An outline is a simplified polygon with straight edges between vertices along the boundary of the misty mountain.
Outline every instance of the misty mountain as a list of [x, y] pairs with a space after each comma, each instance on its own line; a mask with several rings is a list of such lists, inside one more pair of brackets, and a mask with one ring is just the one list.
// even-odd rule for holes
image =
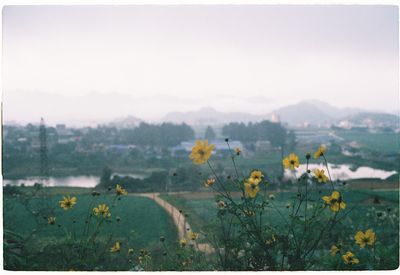
[[[182, 98], [163, 96], [135, 97], [127, 94], [111, 93], [107, 94], [95, 93], [84, 94], [79, 96], [67, 96], [38, 92], [11, 92], [3, 94], [3, 120], [8, 124], [13, 124], [39, 123], [42, 116], [47, 124], [52, 125], [59, 123], [65, 123], [69, 126], [94, 126], [108, 124], [119, 128], [136, 127], [141, 121], [161, 123], [160, 122], [185, 123], [193, 125], [215, 125], [233, 122], [256, 122], [279, 117], [282, 122], [294, 126], [307, 122], [311, 124], [325, 124], [336, 123], [352, 115], [360, 113], [372, 113], [365, 110], [353, 108], [339, 108], [318, 100], [309, 100], [285, 106], [284, 102], [277, 101], [269, 97], [223, 96], [216, 96], [211, 102], [209, 98]], [[241, 112], [232, 111], [240, 107]], [[394, 119], [385, 117], [381, 119]]]
[[303, 101], [296, 104], [286, 106], [278, 109], [271, 113], [279, 116], [281, 121], [290, 125], [297, 125], [306, 123], [313, 124], [321, 124], [332, 123], [337, 119], [342, 118], [349, 115], [357, 113], [362, 111], [361, 109], [351, 108], [338, 108], [324, 102], [316, 100], [311, 100], [307, 101]]
[[131, 116], [139, 118], [147, 122], [160, 122], [160, 118], [169, 112], [187, 112], [200, 109], [206, 107], [211, 107], [222, 112], [228, 112], [235, 111], [239, 105], [242, 110], [250, 110], [260, 114], [261, 110], [268, 112], [276, 108], [285, 105], [269, 97], [259, 96], [232, 96], [216, 95], [211, 102], [209, 97], [200, 95], [196, 96], [180, 97], [163, 95], [139, 97], [132, 94], [123, 94], [115, 92], [105, 93], [100, 93], [92, 92], [87, 94], [73, 95], [62, 95], [37, 91], [10, 91], [3, 93], [3, 117], [4, 121], [14, 121], [21, 124], [40, 122], [40, 118], [43, 117], [48, 125], [54, 125], [58, 123], [63, 123], [69, 126], [95, 126], [100, 124], [113, 123], [114, 118], [121, 118]]
[[133, 116], [128, 116], [126, 117], [118, 118], [106, 124], [105, 125], [109, 127], [124, 128], [133, 128], [139, 126], [140, 123], [144, 121], [143, 120]]
[[201, 109], [197, 111], [181, 112], [171, 112], [164, 116], [161, 120], [164, 122], [180, 123], [184, 122], [190, 125], [212, 125], [225, 124], [231, 122], [242, 122], [246, 123], [251, 122], [260, 121], [264, 119], [269, 119], [269, 117], [261, 115], [255, 115], [246, 113], [236, 112], [219, 112], [213, 108], [207, 107]]
[[343, 117], [363, 111], [361, 109], [351, 108], [338, 108], [321, 101], [315, 100], [311, 100], [309, 101], [303, 101], [296, 104], [286, 106], [275, 110], [265, 115], [256, 115], [238, 112], [220, 112], [212, 108], [203, 108], [197, 111], [185, 112], [172, 112], [163, 117], [162, 121], [177, 123], [185, 122], [185, 123], [193, 125], [209, 125], [222, 124], [232, 122], [256, 122], [267, 119], [271, 119], [274, 115], [278, 115], [281, 121], [290, 125], [296, 125], [303, 124], [306, 122], [310, 124], [319, 124], [332, 123], [336, 120]]
[[333, 118], [341, 118], [349, 115], [356, 114], [361, 112], [365, 112], [365, 110], [358, 108], [341, 108], [335, 107], [325, 102], [318, 100], [309, 100], [305, 101], [302, 101], [302, 103], [306, 103], [311, 104], [319, 109], [326, 114], [332, 117]]

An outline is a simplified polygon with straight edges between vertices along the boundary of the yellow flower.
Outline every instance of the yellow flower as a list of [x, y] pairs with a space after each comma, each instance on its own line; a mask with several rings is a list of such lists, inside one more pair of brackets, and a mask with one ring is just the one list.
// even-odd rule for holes
[[263, 180], [264, 176], [260, 170], [253, 170], [250, 175], [249, 180], [251, 179], [252, 180], [257, 184], [261, 182]]
[[337, 256], [335, 255], [340, 252], [340, 248], [335, 245], [332, 245], [330, 250], [330, 254], [333, 256]]
[[150, 257], [150, 253], [146, 250], [145, 249], [141, 249], [140, 251], [140, 255], [143, 257]]
[[259, 182], [258, 182], [251, 178], [250, 178], [246, 180], [244, 184], [245, 190], [245, 195], [248, 197], [252, 198], [256, 197], [257, 194], [260, 189], [258, 185]]
[[109, 207], [105, 204], [102, 204], [98, 205], [98, 207], [93, 208], [93, 211], [96, 216], [101, 216], [105, 218], [110, 217], [111, 215], [111, 213], [109, 211]]
[[189, 238], [192, 240], [196, 240], [198, 238], [199, 234], [191, 231], [189, 233]]
[[217, 204], [219, 208], [219, 209], [223, 209], [226, 208], [226, 204], [223, 200], [219, 200], [217, 203]]
[[142, 263], [149, 261], [151, 258], [150, 253], [146, 250], [142, 249], [140, 252], [140, 256], [138, 258], [140, 264], [144, 264]]
[[323, 155], [324, 155], [324, 154], [326, 151], [326, 147], [321, 145], [314, 154], [314, 158], [316, 159]]
[[205, 141], [200, 140], [196, 140], [195, 145], [192, 149], [192, 151], [189, 157], [191, 158], [194, 163], [199, 165], [205, 163], [210, 157], [215, 146], [211, 144], [211, 145], [208, 144], [208, 140], [203, 140]]
[[355, 256], [352, 252], [348, 251], [345, 255], [342, 255], [343, 261], [347, 264], [352, 265], [357, 264], [359, 263], [359, 259], [355, 258]]
[[210, 187], [211, 186], [215, 183], [215, 179], [211, 178], [207, 179], [204, 183], [205, 188], [206, 187]]
[[338, 191], [333, 191], [331, 195], [332, 196], [323, 196], [322, 198], [327, 206], [328, 204], [332, 212], [337, 212], [341, 209], [345, 209], [346, 208], [346, 204], [343, 201], [341, 195]]
[[245, 215], [251, 217], [249, 216], [254, 216], [255, 214], [255, 212], [251, 210], [246, 210], [248, 209], [244, 210], [244, 213]]
[[298, 156], [293, 153], [290, 153], [288, 157], [284, 158], [282, 162], [285, 169], [292, 169], [290, 170], [294, 171], [296, 167], [297, 168], [299, 167], [299, 163]]
[[77, 203], [77, 199], [76, 197], [72, 197], [72, 198], [68, 195], [66, 198], [64, 195], [63, 200], [59, 201], [60, 207], [66, 210], [73, 208], [73, 206]]
[[110, 252], [114, 253], [115, 252], [119, 252], [120, 250], [120, 242], [116, 242], [110, 249]]
[[276, 238], [274, 234], [272, 234], [271, 239], [266, 240], [266, 244], [269, 245], [274, 244], [272, 243], [276, 242]]
[[50, 225], [54, 225], [56, 221], [56, 217], [48, 217], [48, 224]]
[[118, 184], [116, 186], [116, 191], [117, 195], [126, 195], [129, 193]]
[[275, 195], [273, 194], [271, 194], [267, 197], [271, 200], [274, 200], [275, 199]]
[[314, 171], [314, 175], [316, 179], [317, 179], [319, 183], [324, 183], [328, 181], [328, 177], [325, 174], [323, 169], [319, 170], [321, 169], [315, 169]]
[[180, 241], [180, 243], [181, 247], [185, 247], [187, 244], [187, 240], [184, 238], [183, 237]]
[[371, 246], [375, 243], [376, 239], [376, 236], [373, 230], [372, 229], [368, 229], [364, 234], [362, 231], [358, 231], [355, 236], [354, 238], [357, 244], [359, 244], [361, 248], [364, 248], [366, 245], [367, 244]]
[[242, 152], [240, 148], [235, 148], [235, 151], [236, 155], [240, 155]]

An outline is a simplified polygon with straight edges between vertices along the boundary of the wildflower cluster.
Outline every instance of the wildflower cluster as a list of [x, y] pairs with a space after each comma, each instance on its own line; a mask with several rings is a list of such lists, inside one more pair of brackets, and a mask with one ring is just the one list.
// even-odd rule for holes
[[[79, 243], [77, 252], [80, 259], [83, 259], [84, 257], [89, 251], [98, 249], [97, 238], [104, 224], [110, 223], [111, 212], [109, 206], [105, 203], [99, 203], [94, 208], [93, 205], [100, 195], [99, 191], [92, 191], [92, 200], [89, 205], [89, 210], [85, 222], [82, 234], [78, 240], [77, 235], [69, 233], [67, 228], [65, 228], [67, 235], [73, 237], [73, 241]], [[58, 204], [64, 211], [72, 210], [78, 202], [78, 198], [68, 195], [61, 199]], [[122, 251], [122, 243], [118, 240], [110, 247], [105, 247], [104, 250], [114, 254]], [[129, 193], [119, 185], [116, 185], [115, 190], [115, 195], [112, 204], [114, 206], [117, 199]], [[56, 225], [56, 221], [62, 218], [57, 219], [56, 216], [48, 216], [47, 221], [48, 225]], [[128, 254], [134, 253], [130, 247]], [[93, 222], [92, 217], [97, 217], [98, 219]], [[120, 222], [120, 217], [116, 217], [116, 221]], [[77, 223], [74, 219], [72, 223]], [[93, 225], [94, 229], [90, 229]], [[62, 226], [60, 223], [58, 227]]]
[[[221, 265], [247, 270], [290, 270], [307, 269], [315, 263], [314, 257], [317, 250], [326, 249], [325, 238], [333, 228], [339, 226], [340, 222], [351, 210], [346, 209], [347, 205], [341, 192], [335, 188], [335, 184], [330, 177], [326, 154], [327, 150], [326, 146], [321, 146], [313, 153], [314, 159], [322, 158], [325, 166], [315, 169], [311, 172], [308, 167], [311, 157], [309, 153], [305, 156], [306, 172], [298, 178], [298, 191], [293, 201], [282, 208], [274, 203], [275, 199], [275, 194], [267, 192], [271, 179], [265, 182], [265, 174], [259, 169], [253, 169], [245, 179], [240, 176], [235, 158], [241, 154], [240, 150], [231, 151], [231, 158], [236, 173], [236, 177], [227, 176], [227, 181], [218, 176], [211, 164], [210, 159], [214, 146], [205, 141], [196, 141], [189, 158], [197, 165], [208, 163], [212, 176], [205, 180], [204, 185], [211, 188], [216, 194], [216, 200], [222, 229], [219, 237], [214, 245], [225, 255], [220, 256]], [[360, 264], [360, 259], [350, 250], [342, 252], [343, 248], [342, 244], [332, 244], [329, 252], [333, 257], [340, 254], [344, 265], [350, 266]], [[364, 232], [360, 231], [355, 234], [355, 242], [362, 248], [374, 245], [376, 238], [375, 233], [370, 229]], [[282, 166], [294, 174], [300, 166], [300, 159], [295, 153], [291, 153], [282, 159]], [[234, 187], [238, 188], [242, 195], [239, 200], [233, 196], [230, 190]], [[267, 217], [277, 215], [274, 219], [282, 219], [283, 228]], [[180, 239], [180, 245], [184, 248], [187, 244], [187, 239]], [[330, 183], [331, 193], [325, 193], [328, 186], [324, 187], [326, 183]], [[230, 230], [234, 224], [239, 225], [239, 231]], [[233, 244], [249, 244], [242, 247]], [[228, 148], [230, 148], [228, 138], [226, 141]], [[265, 213], [267, 218], [263, 220]]]

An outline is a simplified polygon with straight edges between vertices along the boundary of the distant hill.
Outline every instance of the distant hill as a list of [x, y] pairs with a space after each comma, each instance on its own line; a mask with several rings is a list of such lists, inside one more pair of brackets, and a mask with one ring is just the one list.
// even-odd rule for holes
[[231, 122], [242, 122], [246, 123], [251, 122], [257, 122], [263, 120], [269, 120], [273, 118], [277, 119], [292, 126], [298, 125], [302, 125], [306, 123], [316, 125], [328, 125], [336, 122], [345, 117], [362, 112], [366, 113], [362, 109], [350, 108], [338, 108], [321, 101], [315, 100], [310, 100], [308, 101], [303, 101], [296, 104], [286, 106], [275, 110], [265, 115], [255, 115], [246, 113], [236, 112], [224, 113], [209, 107], [200, 109], [201, 110], [186, 112], [171, 112], [162, 118], [162, 121], [168, 122], [179, 123], [185, 122], [185, 123], [193, 125], [210, 125], [223, 124]]
[[308, 100], [306, 101], [302, 101], [302, 103], [306, 103], [311, 104], [316, 107], [322, 111], [326, 114], [333, 118], [342, 118], [342, 117], [363, 112], [365, 112], [365, 110], [358, 108], [341, 108], [335, 107], [325, 102], [318, 100]]
[[259, 121], [270, 118], [267, 115], [263, 116], [258, 115], [254, 115], [246, 113], [234, 112], [228, 113], [220, 112], [212, 108], [208, 107], [207, 108], [203, 108], [197, 111], [183, 112], [171, 112], [164, 116], [161, 120], [165, 122], [180, 123], [184, 122], [191, 125], [212, 125], [223, 124], [231, 122], [243, 122], [247, 123], [250, 122]]
[[361, 111], [361, 109], [349, 108], [338, 108], [321, 101], [313, 100], [308, 101], [303, 101], [296, 104], [291, 105], [280, 108], [272, 112], [268, 117], [271, 117], [272, 114], [278, 115], [281, 121], [290, 125], [298, 125], [306, 123], [313, 124], [328, 124], [333, 122], [337, 119], [351, 114], [354, 114]]
[[140, 123], [144, 121], [134, 116], [126, 116], [128, 117], [118, 118], [106, 124], [107, 126], [119, 128], [133, 128], [139, 126]]

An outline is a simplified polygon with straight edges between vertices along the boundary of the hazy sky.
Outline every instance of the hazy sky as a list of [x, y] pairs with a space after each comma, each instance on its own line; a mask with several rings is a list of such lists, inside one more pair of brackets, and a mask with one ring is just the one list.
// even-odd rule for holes
[[[98, 115], [96, 94], [119, 94], [142, 99], [141, 105], [131, 111], [132, 115], [152, 118], [159, 117], [171, 110], [188, 109], [209, 105], [225, 111], [241, 111], [253, 113], [265, 113], [262, 102], [270, 100], [281, 105], [293, 103], [305, 99], [319, 99], [340, 107], [358, 107], [391, 111], [399, 109], [398, 26], [398, 9], [394, 6], [240, 6], [8, 6], [3, 9], [3, 95], [5, 120], [25, 120], [36, 114], [25, 98], [31, 98], [40, 93], [65, 96], [81, 96], [93, 93], [92, 102], [85, 112], [90, 113], [91, 107]], [[40, 110], [41, 105], [51, 105], [62, 113], [62, 101], [49, 95], [49, 102], [39, 102], [36, 109]], [[169, 97], [185, 99], [184, 104], [170, 100], [164, 104]], [[116, 110], [102, 115], [127, 115]], [[229, 104], [223, 100], [228, 97], [236, 99]], [[65, 110], [65, 117], [72, 111]], [[254, 104], [247, 99], [254, 98]]]

